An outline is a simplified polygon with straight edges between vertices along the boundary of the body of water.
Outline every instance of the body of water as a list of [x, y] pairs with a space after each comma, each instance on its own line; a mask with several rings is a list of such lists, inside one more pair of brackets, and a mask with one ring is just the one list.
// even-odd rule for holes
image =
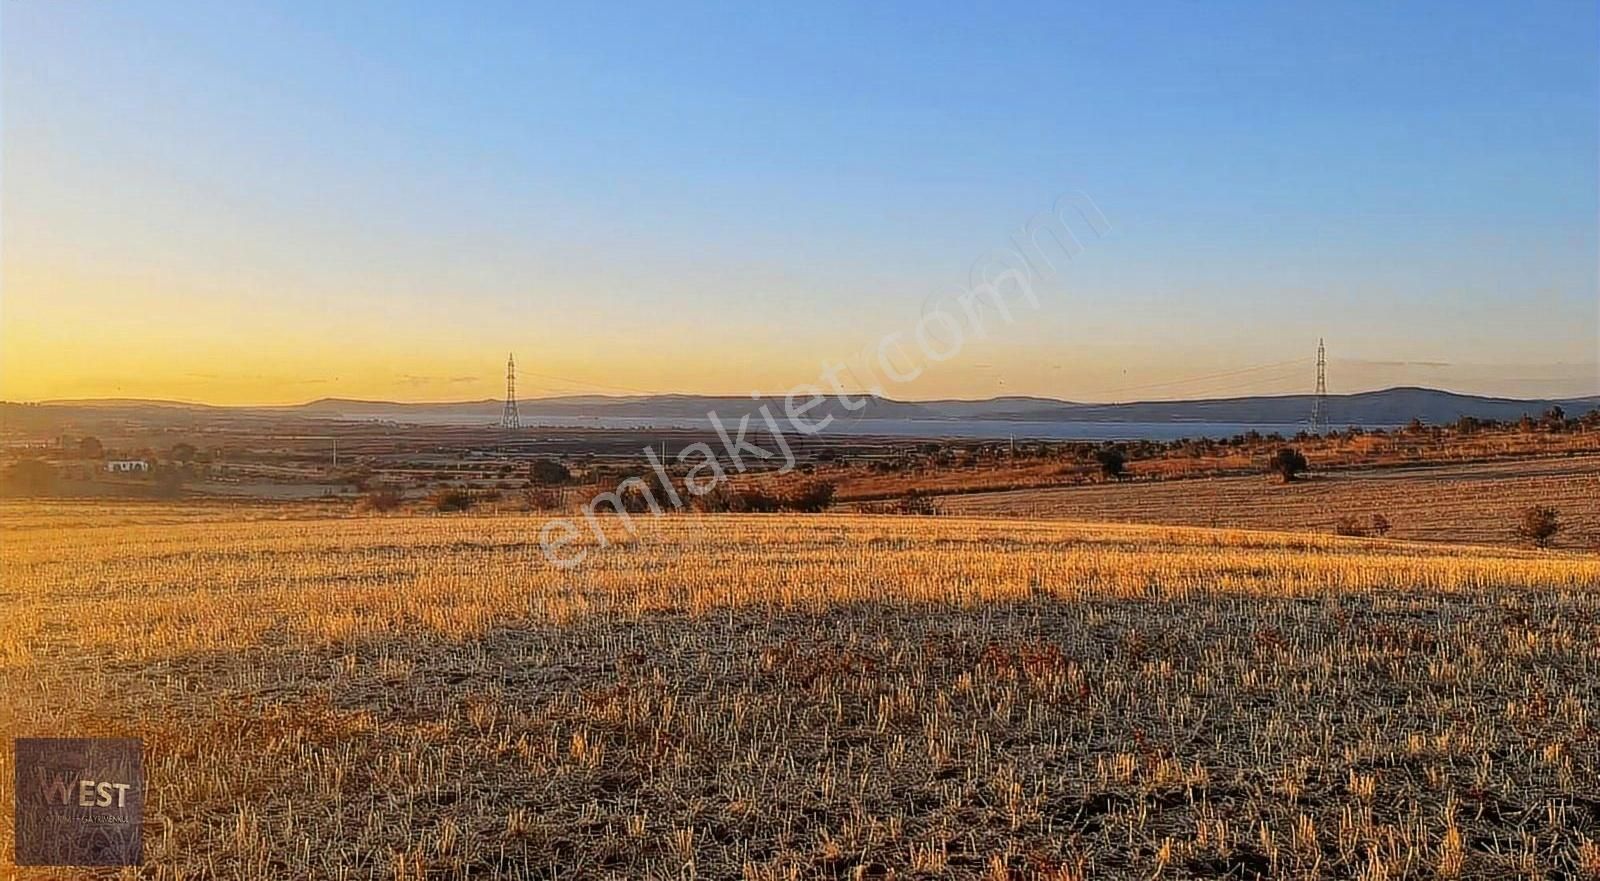
[[[1253, 430], [1263, 434], [1278, 433], [1288, 438], [1310, 427], [1304, 423], [1129, 422], [1033, 421], [952, 419], [946, 420], [869, 419], [835, 420], [821, 435], [834, 437], [875, 436], [916, 438], [1031, 439], [1105, 441], [1110, 440], [1172, 440], [1182, 438], [1228, 438]], [[708, 418], [600, 417], [548, 417], [524, 414], [521, 418], [523, 427], [576, 428], [632, 430], [665, 429], [712, 430]], [[494, 425], [498, 418], [478, 419], [457, 414], [420, 417], [416, 414], [397, 414], [391, 419], [376, 417], [384, 421], [436, 425]], [[751, 431], [766, 430], [757, 420], [752, 420]], [[737, 425], [737, 418], [723, 421], [731, 429]], [[1366, 428], [1390, 428], [1398, 426], [1371, 425]]]

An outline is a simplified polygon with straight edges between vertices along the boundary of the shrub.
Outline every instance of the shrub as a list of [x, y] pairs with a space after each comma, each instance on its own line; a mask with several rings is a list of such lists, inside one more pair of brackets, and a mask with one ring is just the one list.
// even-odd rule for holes
[[443, 512], [457, 512], [469, 510], [475, 504], [475, 497], [469, 490], [448, 488], [436, 491], [431, 497], [431, 504], [436, 511]]
[[861, 504], [857, 506], [860, 513], [891, 515], [926, 516], [935, 516], [943, 513], [936, 504], [932, 493], [918, 489], [912, 489], [904, 496], [890, 500]]
[[822, 481], [808, 481], [787, 499], [787, 506], [796, 511], [807, 513], [817, 513], [832, 507], [837, 487], [832, 482]]
[[642, 487], [636, 484], [629, 484], [620, 493], [621, 504], [624, 511], [630, 514], [639, 514], [653, 512], [658, 509], [666, 510], [669, 503], [660, 491], [658, 486], [653, 486]]
[[784, 509], [784, 500], [757, 487], [737, 488], [724, 483], [716, 486], [709, 492], [696, 497], [693, 504], [698, 510], [710, 513], [769, 513]]
[[781, 511], [792, 511], [817, 514], [833, 506], [836, 488], [833, 483], [825, 481], [808, 481], [787, 495], [779, 496], [754, 486], [738, 488], [725, 484], [718, 485], [706, 494], [694, 497], [693, 506], [698, 510], [711, 513], [769, 513]]
[[754, 513], [769, 513], [779, 511], [784, 507], [783, 500], [757, 487], [751, 487], [734, 491], [737, 501], [737, 510]]
[[1306, 457], [1299, 451], [1290, 447], [1282, 447], [1275, 452], [1269, 461], [1269, 468], [1280, 476], [1285, 483], [1296, 480], [1301, 472], [1306, 471], [1309, 467]]
[[1095, 458], [1099, 464], [1103, 475], [1108, 478], [1115, 479], [1124, 478], [1126, 465], [1126, 453], [1119, 447], [1107, 447], [1096, 451]]
[[1554, 507], [1535, 505], [1524, 509], [1521, 513], [1520, 520], [1515, 530], [1518, 538], [1539, 548], [1546, 548], [1550, 546], [1556, 534], [1560, 531], [1559, 512]]
[[565, 500], [565, 491], [561, 489], [541, 488], [527, 490], [523, 495], [529, 509], [533, 511], [555, 511], [563, 508]]
[[358, 510], [377, 512], [389, 512], [399, 509], [403, 503], [403, 496], [398, 490], [388, 489], [381, 489], [367, 493], [358, 504]]
[[916, 516], [934, 516], [941, 513], [931, 494], [921, 490], [913, 489], [893, 504], [891, 508], [891, 513]]
[[550, 486], [565, 484], [571, 479], [571, 474], [568, 468], [558, 461], [553, 459], [536, 459], [529, 467], [529, 479], [536, 484]]
[[1367, 526], [1361, 519], [1353, 515], [1343, 515], [1336, 520], [1334, 527], [1335, 535], [1355, 537], [1367, 537], [1369, 533]]
[[694, 496], [692, 506], [699, 511], [709, 513], [730, 513], [740, 510], [738, 503], [738, 494], [725, 484], [717, 484], [709, 491], [703, 494]]
[[1388, 518], [1382, 513], [1373, 513], [1370, 519], [1372, 533], [1380, 537], [1387, 536], [1392, 529], [1392, 525]]

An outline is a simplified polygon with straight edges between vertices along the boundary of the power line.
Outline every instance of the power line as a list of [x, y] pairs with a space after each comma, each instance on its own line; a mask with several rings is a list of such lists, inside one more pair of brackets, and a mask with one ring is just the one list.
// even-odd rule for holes
[[565, 377], [524, 370], [525, 375], [532, 376], [547, 380], [586, 388], [625, 392], [643, 395], [651, 395], [657, 393], [639, 389], [572, 379]]
[[1215, 373], [1195, 376], [1174, 380], [1109, 389], [1098, 392], [1097, 396], [1111, 395], [1131, 391], [1137, 391], [1186, 385], [1248, 374], [1257, 372], [1309, 363], [1310, 358], [1298, 358], [1285, 361], [1259, 365]]
[[1286, 394], [1303, 390], [1303, 373], [1299, 371], [1292, 371], [1272, 375], [1253, 377], [1243, 382], [1239, 382], [1203, 389], [1207, 397], [1218, 397], [1243, 394]]

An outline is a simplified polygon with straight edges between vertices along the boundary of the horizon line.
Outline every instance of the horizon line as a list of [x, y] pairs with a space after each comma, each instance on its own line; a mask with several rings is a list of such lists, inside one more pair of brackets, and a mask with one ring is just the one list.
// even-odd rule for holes
[[[252, 409], [297, 409], [328, 402], [370, 405], [425, 406], [498, 405], [505, 399], [493, 397], [449, 400], [405, 400], [327, 396], [291, 403], [218, 403], [170, 398], [94, 396], [88, 397], [21, 400], [0, 399], [0, 405], [38, 406], [135, 405], [245, 410]], [[1265, 394], [1243, 394], [1178, 398], [1148, 398], [1100, 401], [1066, 399], [1038, 394], [1013, 394], [974, 398], [946, 397], [903, 399], [874, 394], [868, 390], [846, 390], [823, 395], [829, 397], [844, 395], [900, 404], [977, 403], [1006, 400], [1030, 399], [1048, 403], [1079, 406], [1102, 406], [1315, 397], [1315, 391]], [[1369, 388], [1350, 392], [1327, 393], [1330, 399], [1397, 391], [1418, 391], [1493, 400], [1535, 403], [1573, 401], [1600, 403], [1600, 389], [1586, 394], [1539, 397], [1519, 397], [1471, 392], [1429, 386], [1400, 385]], [[557, 401], [584, 398], [619, 400], [659, 398], [712, 398], [736, 400], [769, 400], [786, 398], [787, 392], [747, 394], [678, 392], [622, 393], [593, 392], [516, 398], [517, 402]]]

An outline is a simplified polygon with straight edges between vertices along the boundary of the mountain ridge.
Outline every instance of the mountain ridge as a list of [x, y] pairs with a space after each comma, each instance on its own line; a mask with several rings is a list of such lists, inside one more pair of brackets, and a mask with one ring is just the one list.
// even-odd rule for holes
[[[850, 393], [854, 407], [847, 407], [837, 397], [828, 397], [804, 414], [811, 419], [987, 420], [1029, 422], [1103, 422], [1289, 424], [1307, 421], [1315, 396], [1310, 394], [1091, 403], [1018, 395], [978, 399], [949, 398], [912, 401]], [[1413, 386], [1328, 395], [1329, 426], [1401, 424], [1417, 418], [1434, 424], [1452, 422], [1464, 416], [1505, 421], [1541, 414], [1558, 405], [1572, 415], [1600, 406], [1600, 395], [1564, 398], [1528, 399], [1477, 395]], [[407, 415], [433, 417], [457, 415], [475, 422], [498, 419], [503, 400], [488, 398], [462, 401], [412, 402], [326, 397], [299, 404], [233, 406], [144, 399], [48, 400], [27, 406], [108, 410], [159, 409], [293, 415], [340, 419], [385, 419], [402, 423]], [[784, 418], [785, 397], [681, 394], [651, 395], [569, 395], [518, 399], [519, 412], [529, 418], [591, 418], [614, 417], [672, 419], [703, 418], [712, 411], [722, 418], [759, 417], [763, 404], [775, 418]]]

